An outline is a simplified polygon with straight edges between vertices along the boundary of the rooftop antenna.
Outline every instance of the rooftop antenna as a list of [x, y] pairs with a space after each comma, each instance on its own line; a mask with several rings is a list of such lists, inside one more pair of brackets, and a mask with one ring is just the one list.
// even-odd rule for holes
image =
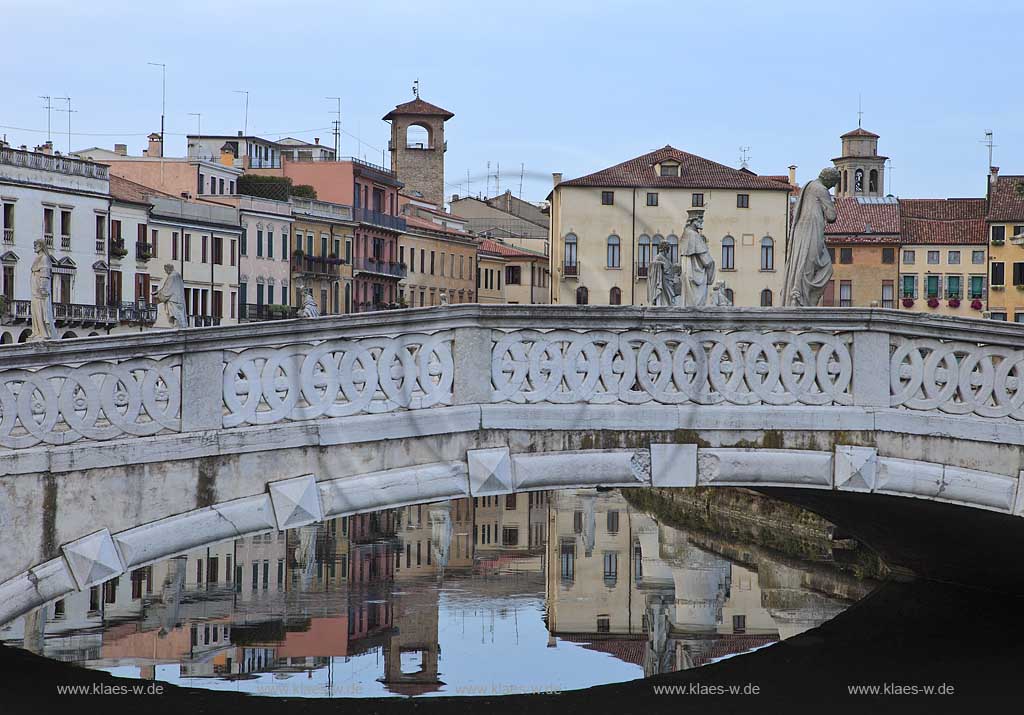
[[166, 154], [165, 137], [165, 116], [166, 94], [166, 63], [148, 62], [149, 65], [160, 67], [162, 71], [162, 94], [160, 138], [161, 146], [160, 156], [161, 170], [161, 181], [163, 184], [164, 178], [164, 155]]
[[525, 170], [525, 164], [521, 162], [521, 170], [520, 177], [518, 198], [522, 199], [523, 182]]
[[333, 112], [336, 116], [336, 119], [332, 122], [334, 126], [335, 148], [335, 161], [338, 160], [340, 148], [340, 133], [341, 111], [341, 97], [327, 97], [328, 100], [335, 100], [337, 103], [337, 109]]
[[858, 94], [858, 113], [857, 111], [858, 119], [858, 128], [862, 128], [862, 117], [863, 113], [862, 108], [862, 99], [861, 94]]
[[249, 91], [245, 90], [235, 90], [232, 92], [237, 93], [244, 94], [245, 96], [244, 124], [243, 129], [243, 136], [248, 136], [247, 127], [248, 108], [249, 102]]
[[495, 196], [498, 196], [500, 193], [500, 162], [497, 162], [496, 167], [495, 183], [496, 187], [495, 192]]
[[993, 131], [989, 130], [985, 132], [985, 138], [980, 142], [987, 146], [988, 150], [988, 170], [991, 170], [993, 159], [993, 148], [997, 145], [994, 145], [994, 136]]
[[[195, 116], [197, 119], [197, 137], [201, 137], [201, 113], [187, 113], [191, 116]], [[203, 159], [203, 157], [197, 154], [197, 158]], [[213, 158], [211, 155], [211, 161]], [[198, 146], [197, 149], [198, 152]]]
[[67, 102], [67, 109], [58, 109], [55, 111], [67, 112], [68, 116], [68, 148], [67, 152], [69, 156], [72, 152], [71, 146], [72, 138], [72, 114], [78, 111], [72, 109], [72, 99], [69, 97], [59, 97], [55, 99], [63, 100]]
[[466, 192], [467, 196], [471, 196], [472, 192], [471, 191], [471, 182], [470, 171], [467, 167], [467, 177]]
[[39, 98], [46, 100], [45, 108], [47, 112], [47, 142], [52, 142], [51, 131], [51, 115], [52, 105], [50, 96], [40, 96]]
[[489, 160], [487, 163], [486, 179], [485, 188], [485, 198], [489, 197], [489, 189], [491, 174], [491, 163]]
[[887, 173], [888, 177], [887, 179], [889, 187], [888, 194], [895, 196], [896, 195], [893, 189], [893, 166], [891, 158], [888, 158], [885, 163], [886, 163]]
[[748, 165], [750, 157], [749, 152], [751, 147], [747, 146], [739, 146], [740, 154], [740, 164], [741, 168], [748, 168]]

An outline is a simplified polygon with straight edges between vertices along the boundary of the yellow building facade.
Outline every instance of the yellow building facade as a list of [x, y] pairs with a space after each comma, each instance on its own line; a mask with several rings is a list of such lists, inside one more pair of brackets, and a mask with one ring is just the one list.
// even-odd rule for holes
[[736, 170], [668, 146], [581, 178], [563, 181], [558, 173], [551, 196], [552, 302], [560, 303], [647, 305], [647, 269], [662, 242], [668, 243], [673, 259], [678, 261], [678, 245], [690, 210], [704, 210], [704, 234], [717, 267], [717, 279], [725, 281], [737, 306], [780, 305], [789, 217], [789, 196], [793, 187], [785, 177], [762, 177], [745, 170]]
[[993, 168], [990, 176], [988, 210], [986, 218], [986, 239], [988, 243], [990, 289], [987, 308], [992, 319], [1024, 322], [1024, 197], [1019, 192], [1018, 186], [1024, 186], [1024, 176], [998, 176], [998, 168]]
[[548, 304], [551, 297], [551, 282], [549, 257], [538, 252], [492, 239], [485, 239], [478, 245], [478, 258], [480, 269], [477, 280], [480, 303], [534, 304]]
[[355, 227], [351, 207], [342, 204], [292, 198], [293, 220], [291, 243], [291, 265], [292, 305], [301, 309], [306, 291], [311, 291], [322, 316], [352, 313], [352, 243]]

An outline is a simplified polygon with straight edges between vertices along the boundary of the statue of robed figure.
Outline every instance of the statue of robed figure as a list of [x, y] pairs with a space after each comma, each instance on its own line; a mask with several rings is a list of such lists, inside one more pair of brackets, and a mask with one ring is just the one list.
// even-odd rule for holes
[[31, 299], [30, 303], [31, 317], [31, 330], [30, 341], [54, 340], [58, 338], [54, 317], [52, 297], [52, 260], [44, 241], [38, 239], [33, 245], [36, 255], [31, 268], [31, 279], [30, 283]]
[[794, 213], [790, 253], [787, 259], [783, 300], [786, 306], [817, 306], [828, 283], [833, 277], [832, 261], [825, 242], [825, 224], [836, 222], [837, 214], [829, 190], [839, 183], [839, 170], [826, 167], [817, 178], [807, 183], [801, 192]]
[[681, 306], [686, 307], [702, 307], [708, 303], [709, 293], [715, 277], [716, 269], [715, 262], [711, 255], [707, 242], [701, 232], [703, 225], [703, 210], [690, 210], [688, 220], [684, 230], [679, 249], [682, 274], [682, 283]]
[[648, 291], [648, 301], [651, 306], [670, 307], [678, 304], [678, 298], [680, 290], [680, 270], [678, 265], [673, 263], [668, 253], [668, 246], [664, 243], [657, 245], [657, 254], [648, 267], [647, 283]]
[[187, 320], [185, 306], [185, 296], [183, 279], [180, 273], [176, 271], [173, 264], [169, 263], [164, 266], [167, 276], [154, 297], [157, 304], [162, 305], [172, 329], [179, 329], [187, 327]]

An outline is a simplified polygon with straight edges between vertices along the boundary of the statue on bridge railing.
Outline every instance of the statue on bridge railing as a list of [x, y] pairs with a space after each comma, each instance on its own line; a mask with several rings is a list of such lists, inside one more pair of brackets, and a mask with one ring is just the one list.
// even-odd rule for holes
[[693, 209], [688, 212], [689, 216], [683, 234], [679, 249], [682, 275], [682, 289], [680, 297], [682, 307], [702, 307], [708, 303], [710, 289], [714, 280], [716, 271], [715, 261], [712, 257], [706, 240], [702, 233], [704, 211], [700, 209]]
[[724, 280], [719, 280], [713, 285], [711, 296], [708, 304], [712, 306], [722, 307], [733, 306], [733, 303], [729, 296], [729, 290]]
[[167, 275], [159, 289], [154, 295], [154, 299], [158, 305], [162, 306], [172, 329], [182, 329], [187, 327], [185, 304], [186, 304], [183, 279], [180, 273], [176, 271], [173, 264], [167, 263], [164, 268]]
[[647, 279], [648, 287], [648, 301], [651, 306], [668, 307], [677, 305], [681, 287], [680, 268], [677, 264], [673, 264], [668, 253], [668, 245], [663, 242], [657, 245], [657, 254], [649, 266]]
[[829, 190], [839, 183], [839, 171], [834, 168], [825, 168], [817, 178], [807, 183], [801, 193], [794, 212], [791, 251], [787, 261], [783, 297], [784, 306], [817, 306], [828, 283], [833, 277], [832, 261], [825, 242], [825, 224], [836, 222], [837, 214]]
[[52, 297], [52, 259], [43, 240], [35, 240], [34, 245], [36, 257], [31, 267], [31, 300], [30, 304], [31, 314], [31, 333], [29, 341], [57, 340], [58, 336], [55, 325]]
[[312, 289], [307, 289], [304, 295], [304, 300], [302, 308], [300, 310], [300, 317], [307, 318], [320, 318], [320, 312], [312, 293]]

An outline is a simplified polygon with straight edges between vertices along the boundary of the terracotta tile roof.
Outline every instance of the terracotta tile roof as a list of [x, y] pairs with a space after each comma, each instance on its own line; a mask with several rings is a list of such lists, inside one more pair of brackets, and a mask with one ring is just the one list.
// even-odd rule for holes
[[109, 193], [116, 200], [131, 203], [147, 204], [152, 196], [176, 198], [169, 194], [110, 173], [109, 180]]
[[985, 199], [975, 198], [955, 199], [903, 199], [899, 201], [901, 217], [902, 244], [977, 244], [984, 245], [987, 241], [987, 230], [985, 220]]
[[859, 127], [840, 136], [840, 138], [853, 137], [859, 137], [857, 136], [879, 138], [879, 135], [863, 129]]
[[[738, 170], [674, 148], [670, 146], [665, 147], [582, 177], [561, 182], [558, 186], [673, 188], [714, 189], [763, 189], [788, 191], [792, 188], [788, 183]], [[680, 176], [662, 176], [655, 174], [654, 165], [670, 159], [680, 163]]]
[[544, 259], [548, 258], [541, 253], [489, 239], [483, 239], [478, 246], [478, 252], [487, 253], [507, 257], [537, 259], [537, 258]]
[[559, 640], [575, 643], [589, 650], [605, 653], [623, 662], [641, 666], [644, 662], [644, 653], [647, 643], [646, 639], [634, 638], [610, 638], [602, 636], [593, 636], [585, 634], [568, 634], [558, 636]]
[[900, 241], [900, 225], [899, 204], [895, 201], [865, 201], [856, 197], [841, 197], [834, 200], [837, 216], [837, 222], [826, 225], [825, 232], [829, 245], [848, 244], [891, 244], [898, 245]]
[[411, 101], [397, 105], [397, 106], [382, 118], [385, 120], [393, 119], [395, 115], [405, 115], [412, 114], [417, 115], [440, 116], [446, 120], [456, 116], [451, 112], [429, 103], [418, 97]]
[[987, 220], [992, 221], [1024, 221], [1024, 197], [1017, 193], [1017, 184], [1024, 184], [1024, 176], [1018, 175], [1007, 175], [997, 177], [996, 185], [990, 196]]
[[465, 231], [461, 231], [452, 227], [446, 227], [424, 218], [416, 216], [408, 215], [404, 217], [408, 227], [456, 236], [466, 239], [470, 238], [469, 232]]

